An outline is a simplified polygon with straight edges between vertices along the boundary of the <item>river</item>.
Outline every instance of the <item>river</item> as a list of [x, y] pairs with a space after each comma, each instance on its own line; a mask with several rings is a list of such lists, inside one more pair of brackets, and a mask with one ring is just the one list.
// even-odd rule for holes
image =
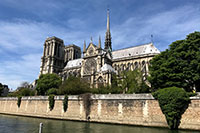
[[165, 128], [157, 128], [139, 127], [133, 126], [119, 125], [105, 124], [95, 123], [79, 122], [75, 121], [55, 120], [46, 119], [34, 118], [17, 116], [1, 115], [0, 113], [0, 133], [38, 133], [39, 127], [39, 123], [43, 122], [43, 133], [192, 133], [197, 133], [197, 131], [184, 131], [186, 130], [173, 131], [173, 132]]

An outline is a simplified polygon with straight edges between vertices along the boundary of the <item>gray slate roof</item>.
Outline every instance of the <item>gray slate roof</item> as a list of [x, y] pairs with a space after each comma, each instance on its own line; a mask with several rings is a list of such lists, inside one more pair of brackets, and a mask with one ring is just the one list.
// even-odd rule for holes
[[[128, 48], [117, 50], [112, 52], [112, 55], [113, 59], [120, 59], [129, 57], [140, 56], [150, 54], [159, 54], [160, 52], [152, 43], [148, 43], [148, 44], [141, 45]], [[72, 60], [68, 62], [64, 69], [68, 69], [73, 68], [81, 67], [83, 59], [81, 57], [80, 59]], [[105, 71], [109, 70], [110, 71], [114, 71], [113, 67], [107, 64], [104, 64], [104, 67], [103, 65], [100, 71]]]
[[148, 44], [141, 45], [128, 48], [117, 50], [112, 52], [113, 59], [117, 59], [129, 57], [139, 56], [149, 54], [159, 54], [160, 52], [152, 43], [148, 43]]
[[82, 58], [78, 59], [72, 60], [68, 62], [64, 69], [67, 69], [77, 67], [81, 67], [83, 59]]

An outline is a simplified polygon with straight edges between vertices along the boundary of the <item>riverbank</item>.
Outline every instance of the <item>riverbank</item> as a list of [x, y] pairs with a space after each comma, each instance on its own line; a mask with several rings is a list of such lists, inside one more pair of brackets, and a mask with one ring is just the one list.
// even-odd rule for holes
[[[63, 102], [64, 96], [55, 96], [55, 104], [53, 110], [50, 111], [49, 106], [48, 96], [22, 97], [21, 106], [18, 109], [17, 102], [17, 98], [11, 97], [4, 97], [0, 98], [0, 113], [5, 114], [26, 116], [46, 118], [61, 119], [69, 120], [86, 121], [118, 124], [135, 125], [151, 127], [166, 127], [168, 126], [164, 116], [159, 106], [158, 101], [153, 98], [151, 94], [116, 94], [118, 95], [110, 94], [106, 95], [92, 95], [90, 99], [90, 104], [84, 102], [84, 98], [77, 96], [69, 96], [68, 101], [68, 107], [66, 112], [64, 112], [63, 107]], [[186, 111], [183, 115], [181, 120], [180, 129], [200, 130], [200, 96], [191, 97], [191, 103]]]

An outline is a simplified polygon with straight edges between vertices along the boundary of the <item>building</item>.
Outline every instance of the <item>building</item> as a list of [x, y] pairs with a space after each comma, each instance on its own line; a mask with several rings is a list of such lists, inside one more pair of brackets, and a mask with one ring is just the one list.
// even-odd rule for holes
[[112, 73], [119, 73], [126, 70], [133, 70], [139, 68], [141, 69], [144, 75], [148, 75], [148, 68], [150, 60], [156, 55], [161, 52], [151, 43], [143, 44], [144, 45], [135, 46], [114, 51], [112, 51], [112, 45], [110, 28], [110, 24], [109, 9], [107, 12], [107, 27], [105, 39], [104, 48], [102, 48], [101, 39], [99, 36], [99, 41], [97, 45], [96, 45], [91, 41], [87, 47], [85, 41], [83, 48], [83, 55], [81, 58], [81, 48], [73, 44], [65, 46], [63, 40], [56, 37], [47, 38], [44, 44], [44, 48], [43, 55], [41, 61], [40, 74], [55, 73], [59, 74], [62, 78], [64, 80], [71, 75], [74, 76], [79, 76], [82, 78], [87, 79], [91, 85], [91, 86], [98, 87], [98, 85], [102, 84], [104, 85], [111, 84], [111, 77]]

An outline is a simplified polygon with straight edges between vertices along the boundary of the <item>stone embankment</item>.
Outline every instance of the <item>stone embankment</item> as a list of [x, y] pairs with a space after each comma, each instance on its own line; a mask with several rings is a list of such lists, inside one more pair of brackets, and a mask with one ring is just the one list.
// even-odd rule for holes
[[[69, 96], [68, 101], [68, 107], [66, 112], [64, 112], [63, 107], [63, 102], [64, 96], [55, 96], [55, 104], [53, 110], [50, 111], [49, 106], [48, 96], [42, 96], [22, 97], [21, 104], [19, 108], [17, 105], [17, 98], [8, 97], [4, 97], [0, 98], [0, 113], [5, 114], [26, 116], [47, 118], [58, 119], [74, 120], [85, 121], [97, 122], [108, 123], [122, 124], [135, 125], [155, 127], [168, 127], [165, 117], [160, 109], [158, 101], [153, 98], [151, 94], [110, 94], [106, 95], [93, 95], [85, 101], [83, 97], [75, 96]], [[200, 96], [191, 97], [191, 102], [188, 108], [183, 115], [181, 121], [180, 128], [185, 129], [200, 130]]]

